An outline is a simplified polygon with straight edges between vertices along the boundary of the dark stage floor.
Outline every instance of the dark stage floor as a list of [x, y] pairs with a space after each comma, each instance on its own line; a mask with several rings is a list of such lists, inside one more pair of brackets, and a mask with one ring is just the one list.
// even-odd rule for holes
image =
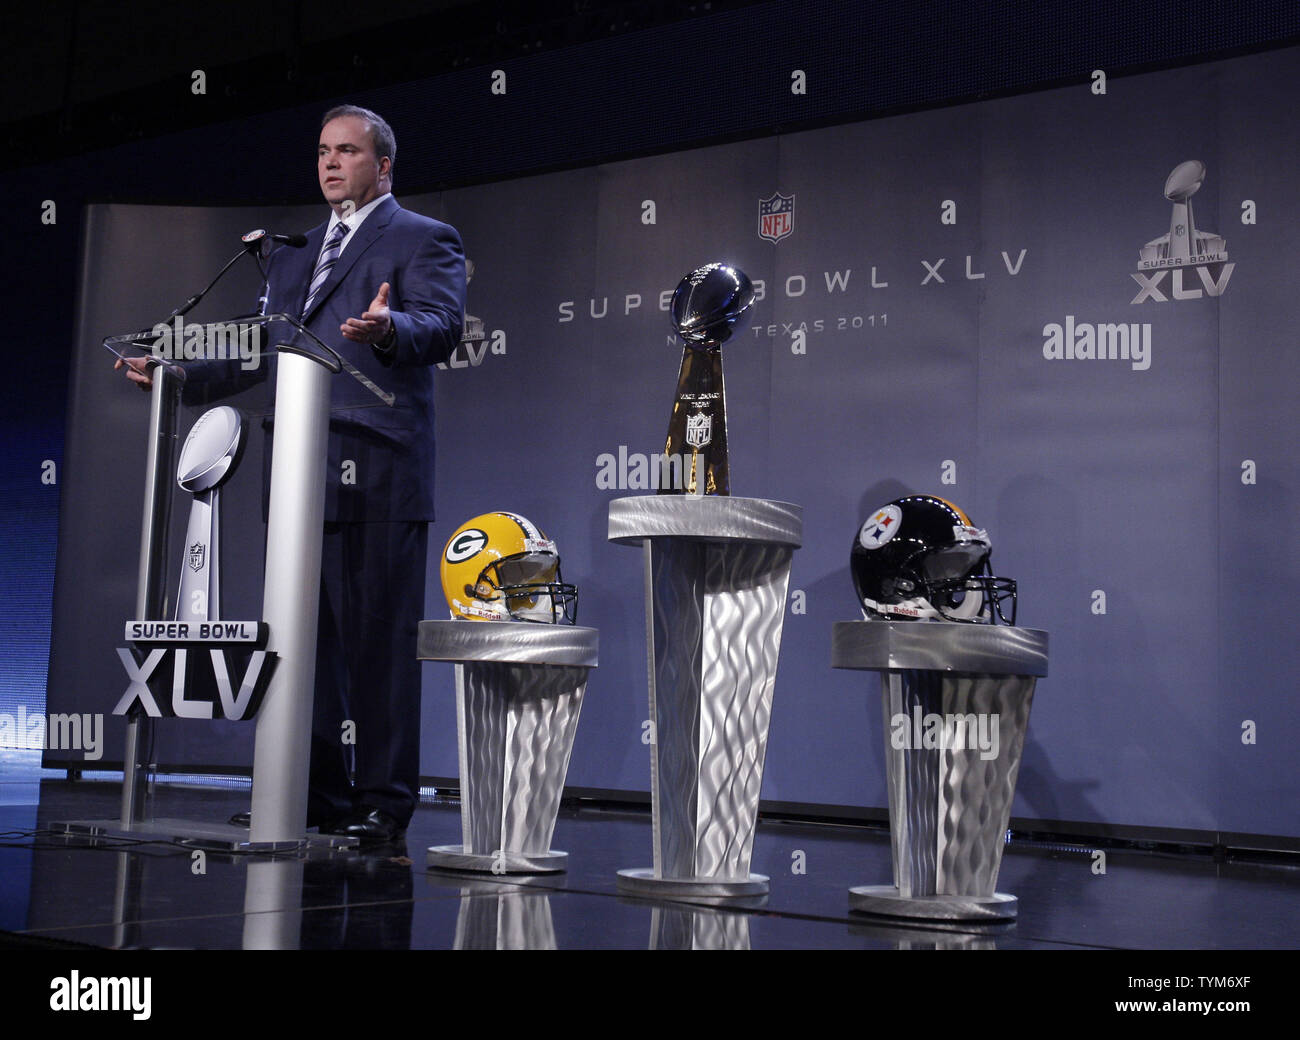
[[[763, 821], [755, 839], [753, 869], [772, 878], [766, 903], [750, 908], [717, 908], [625, 897], [616, 889], [616, 870], [652, 864], [649, 813], [567, 809], [560, 814], [552, 847], [569, 852], [569, 872], [533, 879], [432, 873], [423, 867], [426, 847], [460, 843], [460, 815], [456, 803], [420, 805], [403, 845], [366, 853], [314, 852], [302, 857], [207, 856], [201, 874], [190, 849], [164, 844], [95, 847], [37, 834], [55, 820], [114, 817], [120, 785], [100, 782], [13, 782], [0, 778], [0, 929], [16, 940], [58, 940], [111, 948], [463, 949], [467, 948], [641, 949], [660, 948], [793, 949], [1279, 949], [1300, 946], [1300, 867], [1110, 850], [1101, 876], [1090, 853], [1013, 843], [1006, 849], [997, 890], [1019, 897], [1019, 920], [1009, 925], [948, 930], [903, 926], [849, 912], [847, 888], [887, 883], [891, 875], [888, 835], [880, 830]], [[249, 803], [247, 791], [168, 787], [158, 789], [155, 815], [219, 823]]]

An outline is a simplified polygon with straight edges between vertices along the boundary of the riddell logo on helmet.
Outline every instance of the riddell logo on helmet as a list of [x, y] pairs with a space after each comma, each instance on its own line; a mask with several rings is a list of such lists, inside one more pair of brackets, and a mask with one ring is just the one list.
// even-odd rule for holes
[[916, 618], [920, 618], [924, 616], [922, 612], [904, 604], [894, 604], [887, 607], [888, 611], [893, 614], [906, 616]]

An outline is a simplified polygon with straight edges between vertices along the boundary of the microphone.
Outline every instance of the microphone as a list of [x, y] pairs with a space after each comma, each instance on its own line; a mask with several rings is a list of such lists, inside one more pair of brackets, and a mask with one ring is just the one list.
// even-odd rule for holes
[[255, 248], [260, 248], [263, 241], [272, 242], [278, 242], [294, 248], [303, 248], [307, 243], [307, 237], [302, 234], [287, 235], [268, 232], [264, 229], [255, 229], [241, 236], [241, 240], [247, 249], [251, 251]]

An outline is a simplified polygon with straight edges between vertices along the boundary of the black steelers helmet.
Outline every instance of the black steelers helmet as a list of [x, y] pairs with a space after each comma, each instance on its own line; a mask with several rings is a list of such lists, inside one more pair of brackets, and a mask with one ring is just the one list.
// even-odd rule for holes
[[895, 500], [874, 511], [858, 530], [851, 550], [851, 570], [858, 602], [866, 619], [928, 619], [963, 622], [1016, 624], [1016, 581], [991, 575], [991, 545], [986, 531], [976, 528], [961, 508], [937, 496], [913, 495]]

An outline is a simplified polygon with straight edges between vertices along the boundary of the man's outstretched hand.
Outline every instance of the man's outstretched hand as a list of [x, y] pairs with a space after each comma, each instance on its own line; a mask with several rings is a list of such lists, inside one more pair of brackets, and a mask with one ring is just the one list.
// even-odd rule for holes
[[152, 378], [149, 370], [151, 366], [152, 359], [145, 356], [124, 359], [120, 358], [115, 362], [114, 370], [125, 367], [127, 378], [138, 385], [141, 390], [148, 391], [152, 388]]
[[345, 338], [357, 343], [378, 344], [385, 340], [389, 334], [392, 324], [388, 302], [390, 286], [386, 281], [380, 287], [376, 295], [363, 315], [359, 318], [350, 318], [339, 328]]

